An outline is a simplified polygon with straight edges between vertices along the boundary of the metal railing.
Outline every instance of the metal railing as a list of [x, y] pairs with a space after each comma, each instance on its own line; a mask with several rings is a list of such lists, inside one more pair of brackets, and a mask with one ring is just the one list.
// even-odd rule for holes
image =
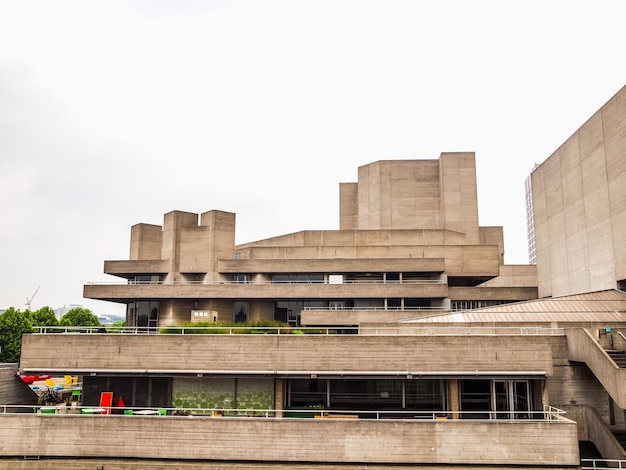
[[227, 280], [213, 281], [173, 280], [165, 280], [143, 281], [133, 280], [114, 282], [108, 281], [93, 281], [85, 283], [88, 285], [187, 285], [205, 285], [209, 286], [222, 285], [307, 285], [311, 284], [318, 285], [338, 285], [347, 284], [351, 285], [358, 284], [377, 284], [400, 285], [405, 284], [409, 285], [424, 284], [447, 284], [447, 280], [431, 279], [421, 279], [385, 281], [381, 279], [363, 280], [344, 280], [340, 283], [330, 282], [327, 280], [295, 280], [275, 281], [269, 280], [249, 282], [245, 281], [231, 281]]
[[626, 460], [602, 459], [581, 459], [581, 470], [603, 470], [626, 469]]
[[[159, 327], [97, 326], [33, 326], [34, 334], [128, 334], [132, 335], [141, 334], [172, 334], [203, 335], [224, 334], [229, 335], [242, 334], [297, 335], [305, 337], [312, 334], [317, 335], [335, 335], [347, 327], [311, 327], [281, 326], [221, 326], [217, 324], [213, 326], [183, 326], [171, 325]], [[351, 327], [361, 336], [379, 336], [383, 335], [404, 336], [538, 336], [561, 336], [565, 334], [565, 328], [517, 327], [468, 327], [444, 326], [440, 327], [382, 326]]]
[[124, 334], [128, 335], [147, 334], [179, 334], [196, 335], [203, 334], [207, 335], [222, 334], [229, 335], [258, 333], [258, 334], [281, 335], [289, 334], [290, 335], [314, 334], [319, 335], [333, 335], [337, 334], [337, 328], [294, 327], [286, 326], [269, 326], [265, 327], [245, 326], [221, 326], [217, 324], [214, 326], [179, 326], [175, 325], [158, 327], [149, 327], [139, 326], [135, 327], [121, 326], [88, 326], [84, 327], [76, 326], [37, 326], [33, 327], [35, 334]]
[[323, 311], [374, 311], [378, 312], [391, 311], [405, 311], [409, 312], [422, 311], [427, 311], [448, 312], [449, 309], [442, 307], [430, 307], [426, 306], [418, 307], [404, 307], [396, 306], [398, 307], [386, 306], [388, 307], [380, 306], [362, 306], [358, 307], [336, 306], [304, 306], [303, 311], [314, 311], [318, 310]]
[[230, 417], [305, 419], [317, 419], [326, 418], [371, 420], [450, 421], [499, 421], [532, 422], [570, 422], [564, 418], [565, 411], [551, 406], [546, 406], [543, 411], [500, 411], [488, 410], [484, 411], [418, 410], [375, 410], [327, 409], [307, 407], [300, 408], [292, 407], [284, 409], [230, 408], [195, 408], [191, 407], [179, 408], [134, 406], [130, 407], [123, 407], [88, 405], [80, 405], [75, 402], [52, 405], [8, 404], [0, 405], [1, 414], [75, 415], [102, 416], [115, 415], [141, 417], [154, 416]]

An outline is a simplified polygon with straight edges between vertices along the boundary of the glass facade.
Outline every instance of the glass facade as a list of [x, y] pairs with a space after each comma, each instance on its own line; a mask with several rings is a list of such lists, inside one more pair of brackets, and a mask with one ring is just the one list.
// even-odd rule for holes
[[135, 301], [127, 304], [127, 311], [126, 320], [127, 326], [134, 327], [147, 327], [154, 328], [158, 327], [159, 305], [159, 301]]
[[317, 379], [290, 379], [287, 383], [286, 407], [321, 407], [328, 410], [340, 410], [371, 411], [377, 410], [392, 411], [441, 411], [446, 409], [446, 402], [444, 382], [438, 379]]

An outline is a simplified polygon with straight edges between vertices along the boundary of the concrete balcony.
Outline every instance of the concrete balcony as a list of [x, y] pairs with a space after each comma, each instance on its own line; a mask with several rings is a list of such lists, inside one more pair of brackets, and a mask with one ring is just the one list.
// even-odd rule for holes
[[114, 301], [126, 301], [138, 299], [194, 299], [198, 298], [259, 299], [291, 298], [302, 299], [363, 298], [447, 298], [448, 287], [445, 281], [423, 281], [424, 282], [401, 283], [366, 282], [335, 284], [313, 283], [233, 283], [229, 282], [215, 283], [195, 283], [185, 282], [175, 283], [129, 284], [86, 284], [82, 293], [85, 298]]
[[435, 308], [415, 308], [411, 309], [391, 308], [386, 309], [378, 308], [367, 309], [354, 307], [355, 308], [331, 308], [321, 309], [311, 308], [302, 310], [300, 317], [300, 324], [307, 327], [322, 326], [324, 327], [357, 326], [367, 323], [382, 323], [404, 321], [408, 319], [423, 318], [447, 312], [447, 310]]
[[188, 375], [204, 374], [285, 377], [315, 374], [319, 377], [354, 376], [437, 376], [522, 375], [543, 377], [552, 375], [552, 341], [565, 342], [565, 336], [514, 334], [507, 335], [483, 333], [478, 328], [474, 334], [466, 329], [459, 334], [391, 335], [270, 335], [222, 334], [215, 335], [181, 334], [137, 334], [133, 335], [105, 333], [30, 334], [24, 335], [20, 368], [25, 373], [105, 374], [110, 373]]
[[111, 261], [105, 261], [104, 266], [104, 272], [107, 274], [119, 276], [123, 277], [135, 275], [160, 274], [165, 274], [169, 272], [171, 268], [171, 261], [167, 260], [115, 260]]
[[382, 258], [346, 259], [257, 259], [218, 260], [218, 272], [223, 273], [326, 273], [391, 272], [418, 272], [441, 273], [445, 268], [445, 260], [441, 258]]
[[537, 287], [449, 287], [449, 298], [452, 300], [465, 300], [469, 301], [476, 300], [502, 300], [517, 301], [532, 300], [537, 298]]
[[70, 458], [165, 459], [172, 461], [190, 461], [289, 462], [363, 464], [431, 464], [493, 466], [561, 469], [579, 467], [579, 456], [576, 423], [563, 418], [554, 421], [384, 420], [338, 419], [291, 419], [235, 417], [207, 417], [96, 415], [70, 415], [2, 414], [0, 418], [0, 455], [4, 457]]

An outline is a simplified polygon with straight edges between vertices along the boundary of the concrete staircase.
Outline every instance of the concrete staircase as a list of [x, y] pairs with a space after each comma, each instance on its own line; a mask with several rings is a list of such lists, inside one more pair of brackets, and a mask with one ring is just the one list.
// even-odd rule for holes
[[626, 352], [617, 350], [606, 350], [607, 353], [611, 358], [618, 366], [620, 368], [626, 368]]
[[625, 447], [626, 449], [626, 432], [614, 432], [613, 434], [624, 450]]

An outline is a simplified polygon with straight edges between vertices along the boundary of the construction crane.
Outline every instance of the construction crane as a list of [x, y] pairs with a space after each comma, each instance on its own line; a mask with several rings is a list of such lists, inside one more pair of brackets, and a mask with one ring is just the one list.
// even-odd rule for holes
[[40, 287], [39, 285], [31, 297], [26, 299], [26, 304], [25, 304], [28, 310], [31, 310], [31, 303], [38, 291]]

